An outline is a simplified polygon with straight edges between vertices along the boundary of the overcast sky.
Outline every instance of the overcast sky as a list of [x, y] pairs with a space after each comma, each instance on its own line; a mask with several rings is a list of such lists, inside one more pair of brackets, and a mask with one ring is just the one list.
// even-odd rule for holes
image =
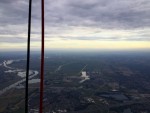
[[[46, 48], [85, 48], [108, 49], [116, 49], [121, 48], [125, 49], [136, 48], [150, 48], [150, 0], [45, 0], [45, 38]], [[7, 49], [14, 48], [21, 49], [26, 48], [27, 34], [28, 10], [28, 0], [0, 0], [0, 49]], [[32, 33], [31, 37], [32, 43], [32, 48], [38, 49], [40, 46], [41, 35], [40, 34], [41, 17], [40, 8], [40, 0], [33, 0], [32, 11]]]

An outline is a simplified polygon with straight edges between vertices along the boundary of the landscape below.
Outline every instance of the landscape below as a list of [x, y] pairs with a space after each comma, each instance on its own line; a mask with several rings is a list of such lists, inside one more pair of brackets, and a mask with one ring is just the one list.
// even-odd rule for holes
[[[44, 104], [44, 113], [150, 113], [150, 52], [138, 52], [134, 51], [126, 52], [60, 52], [51, 51], [53, 52], [46, 52], [45, 57], [44, 84], [44, 96], [43, 100]], [[25, 81], [26, 53], [22, 52], [10, 53], [6, 52], [1, 52], [0, 59], [0, 113], [24, 113]], [[29, 96], [29, 113], [38, 113], [39, 105], [39, 99], [40, 65], [40, 56], [39, 52], [32, 52], [30, 61], [30, 65]]]

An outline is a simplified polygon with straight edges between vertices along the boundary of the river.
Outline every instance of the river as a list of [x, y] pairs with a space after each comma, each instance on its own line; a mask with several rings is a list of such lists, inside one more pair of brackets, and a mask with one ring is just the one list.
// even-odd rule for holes
[[[18, 69], [8, 66], [11, 64], [16, 61], [22, 61], [20, 60], [7, 60], [6, 62], [5, 60], [1, 66], [3, 66], [8, 69], [10, 70], [4, 72], [7, 73], [16, 73], [17, 71], [17, 75], [23, 79], [21, 80], [20, 80], [6, 87], [1, 90], [0, 91], [0, 95], [4, 94], [4, 93], [13, 88], [14, 88], [19, 85], [26, 81], [26, 77], [25, 79], [26, 75], [26, 71], [23, 69]], [[34, 70], [30, 70], [29, 77], [30, 80], [33, 80], [31, 79], [39, 74], [39, 72]]]

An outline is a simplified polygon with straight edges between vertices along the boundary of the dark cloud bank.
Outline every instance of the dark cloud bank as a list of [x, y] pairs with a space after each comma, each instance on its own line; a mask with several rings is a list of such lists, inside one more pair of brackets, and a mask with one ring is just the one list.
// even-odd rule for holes
[[[45, 12], [46, 28], [46, 32], [49, 33], [52, 31], [53, 27], [58, 28], [67, 29], [67, 27], [83, 27], [100, 28], [105, 29], [132, 30], [137, 29], [150, 28], [150, 0], [45, 0]], [[18, 34], [26, 34], [27, 29], [28, 13], [28, 0], [0, 0], [0, 34], [2, 35], [13, 34], [11, 35]], [[32, 21], [32, 31], [37, 34], [41, 33], [40, 32], [40, 0], [33, 0]], [[140, 39], [139, 36], [138, 38], [133, 40], [145, 40], [149, 41], [149, 36], [144, 37], [146, 38]], [[76, 37], [76, 39], [91, 40], [89, 37], [85, 38], [80, 37]], [[117, 40], [116, 38], [113, 39]]]

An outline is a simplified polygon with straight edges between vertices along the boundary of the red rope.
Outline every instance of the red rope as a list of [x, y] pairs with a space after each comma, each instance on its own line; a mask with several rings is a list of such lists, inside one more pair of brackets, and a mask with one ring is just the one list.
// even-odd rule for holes
[[41, 42], [42, 40], [41, 47], [41, 75], [40, 90], [40, 104], [39, 113], [43, 113], [43, 98], [44, 84], [44, 0], [41, 0], [41, 16], [42, 18], [41, 22], [41, 26], [42, 30], [41, 28], [42, 35], [42, 39]]

